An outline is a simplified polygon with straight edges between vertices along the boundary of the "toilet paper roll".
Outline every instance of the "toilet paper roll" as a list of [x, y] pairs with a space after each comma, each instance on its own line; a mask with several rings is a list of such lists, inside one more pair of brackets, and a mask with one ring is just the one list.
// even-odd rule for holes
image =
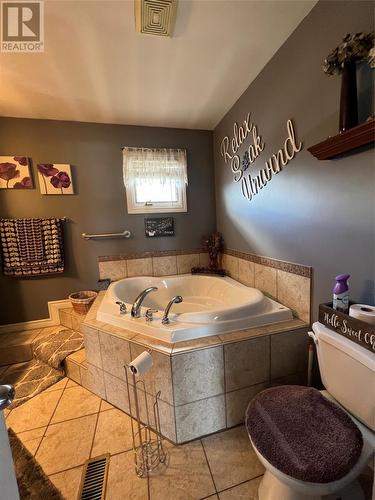
[[368, 323], [375, 326], [375, 307], [373, 306], [362, 304], [353, 304], [355, 305], [351, 305], [349, 311], [349, 315], [357, 319]]
[[129, 367], [131, 372], [136, 375], [139, 376], [139, 375], [143, 375], [153, 366], [153, 362], [152, 357], [147, 351], [144, 351], [130, 363]]

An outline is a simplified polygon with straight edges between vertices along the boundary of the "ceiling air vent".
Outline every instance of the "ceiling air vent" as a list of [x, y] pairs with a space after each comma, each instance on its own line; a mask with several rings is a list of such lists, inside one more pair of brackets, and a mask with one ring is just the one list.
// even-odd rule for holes
[[177, 8], [177, 0], [135, 0], [135, 18], [136, 30], [141, 33], [162, 36], [172, 36]]

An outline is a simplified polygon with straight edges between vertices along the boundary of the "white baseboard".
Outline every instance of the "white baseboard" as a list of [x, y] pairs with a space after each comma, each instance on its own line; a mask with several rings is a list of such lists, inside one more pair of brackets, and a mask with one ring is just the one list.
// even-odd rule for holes
[[53, 301], [48, 302], [48, 306], [49, 318], [29, 321], [4, 325], [0, 325], [0, 335], [3, 333], [9, 333], [19, 331], [25, 331], [44, 328], [49, 327], [60, 325], [59, 312], [60, 309], [69, 308], [71, 304], [69, 299]]

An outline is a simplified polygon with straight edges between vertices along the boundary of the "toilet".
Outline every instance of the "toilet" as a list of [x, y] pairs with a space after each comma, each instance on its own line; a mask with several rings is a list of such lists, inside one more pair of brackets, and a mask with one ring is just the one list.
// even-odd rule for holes
[[369, 351], [337, 333], [316, 322], [310, 335], [316, 344], [321, 377], [326, 390], [320, 391], [310, 387], [298, 386], [284, 386], [274, 387], [261, 392], [250, 402], [246, 411], [246, 426], [252, 446], [266, 471], [259, 487], [259, 500], [351, 500], [364, 500], [364, 494], [356, 479], [374, 456], [375, 444], [375, 353]]

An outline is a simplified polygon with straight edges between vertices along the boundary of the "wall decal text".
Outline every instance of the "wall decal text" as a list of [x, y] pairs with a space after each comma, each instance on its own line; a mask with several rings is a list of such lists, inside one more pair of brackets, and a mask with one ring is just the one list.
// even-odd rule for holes
[[[258, 132], [257, 126], [250, 122], [251, 112], [247, 116], [240, 127], [235, 121], [233, 128], [233, 137], [225, 136], [221, 143], [221, 155], [223, 156], [225, 163], [229, 165], [234, 175], [233, 180], [241, 183], [241, 191], [244, 197], [250, 201], [262, 189], [272, 180], [273, 176], [279, 173], [295, 156], [302, 148], [302, 143], [297, 139], [293, 123], [291, 119], [287, 120], [287, 136], [282, 147], [265, 162], [265, 167], [261, 169], [255, 176], [250, 172], [246, 172], [265, 148], [265, 144]], [[246, 140], [251, 140], [243, 156], [242, 162], [239, 154], [239, 150]]]

